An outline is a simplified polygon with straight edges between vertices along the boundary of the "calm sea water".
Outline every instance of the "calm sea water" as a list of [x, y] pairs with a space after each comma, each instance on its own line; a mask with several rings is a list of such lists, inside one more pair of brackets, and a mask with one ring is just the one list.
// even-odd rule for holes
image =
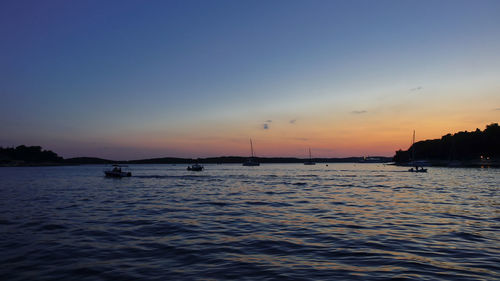
[[101, 166], [0, 168], [0, 279], [5, 280], [221, 280], [225, 279], [258, 280], [500, 280], [500, 169], [464, 169], [430, 168], [427, 174], [407, 173], [405, 168], [375, 164], [336, 164], [309, 166], [294, 164], [270, 164], [257, 167], [245, 167], [238, 165], [207, 165], [204, 172], [188, 172], [185, 165], [139, 165], [130, 167], [134, 177], [118, 179], [104, 178]]

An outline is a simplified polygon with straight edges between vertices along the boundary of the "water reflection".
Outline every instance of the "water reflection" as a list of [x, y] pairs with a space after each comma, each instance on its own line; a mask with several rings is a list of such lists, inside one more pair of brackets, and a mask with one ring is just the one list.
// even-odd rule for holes
[[0, 222], [2, 226], [0, 245], [2, 252], [0, 273], [8, 279], [15, 276], [25, 280], [34, 275], [44, 278], [83, 278], [98, 279], [104, 274], [112, 278], [236, 279], [247, 277], [254, 279], [268, 278], [345, 279], [370, 278], [445, 279], [455, 277], [466, 279], [492, 279], [499, 270], [498, 209], [499, 171], [490, 169], [432, 169], [426, 174], [408, 173], [397, 167], [374, 164], [332, 164], [328, 166], [264, 165], [255, 170], [236, 165], [206, 165], [202, 174], [192, 175], [181, 166], [157, 165], [132, 166], [134, 177], [118, 180], [102, 178], [100, 166], [29, 168], [0, 168]]

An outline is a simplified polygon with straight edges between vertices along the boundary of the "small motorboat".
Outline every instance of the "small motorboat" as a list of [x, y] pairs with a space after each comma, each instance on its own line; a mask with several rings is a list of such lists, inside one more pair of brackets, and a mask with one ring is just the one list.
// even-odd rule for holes
[[427, 171], [428, 170], [422, 167], [420, 168], [416, 167], [415, 169], [413, 168], [411, 168], [407, 171], [411, 172], [415, 172], [426, 173]]
[[197, 164], [193, 164], [193, 165], [187, 167], [187, 170], [190, 171], [201, 171], [205, 168], [201, 165]]
[[131, 172], [125, 171], [122, 170], [122, 167], [126, 167], [128, 166], [114, 165], [113, 164], [113, 168], [109, 170], [105, 170], [104, 172], [106, 177], [119, 177], [117, 178], [126, 177], [131, 177]]

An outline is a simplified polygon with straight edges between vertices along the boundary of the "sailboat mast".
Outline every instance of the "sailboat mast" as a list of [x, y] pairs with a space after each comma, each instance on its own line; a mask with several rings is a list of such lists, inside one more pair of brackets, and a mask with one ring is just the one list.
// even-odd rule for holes
[[311, 149], [309, 147], [309, 154], [310, 160], [312, 160], [311, 153]]
[[251, 157], [253, 158], [254, 157], [253, 146], [252, 141], [250, 138], [251, 150]]
[[415, 145], [414, 147], [415, 141], [415, 130], [413, 130], [413, 134], [412, 145], [412, 161], [415, 161]]

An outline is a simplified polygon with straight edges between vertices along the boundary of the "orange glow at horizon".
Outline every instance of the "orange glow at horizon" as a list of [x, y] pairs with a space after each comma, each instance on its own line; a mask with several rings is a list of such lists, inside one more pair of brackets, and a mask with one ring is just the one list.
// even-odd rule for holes
[[471, 131], [477, 128], [483, 130], [485, 126], [493, 122], [486, 122], [473, 126], [467, 126], [467, 124], [457, 123], [450, 125], [443, 120], [437, 122], [423, 117], [417, 127], [415, 122], [400, 120], [385, 123], [355, 127], [350, 124], [339, 124], [322, 129], [318, 128], [296, 130], [293, 134], [284, 130], [274, 130], [270, 125], [270, 130], [255, 129], [251, 136], [236, 130], [227, 136], [206, 134], [180, 134], [176, 136], [166, 136], [162, 135], [124, 139], [119, 144], [125, 147], [137, 147], [146, 149], [155, 152], [151, 157], [191, 157], [250, 156], [250, 148], [249, 139], [253, 139], [254, 152], [257, 157], [289, 157], [308, 158], [308, 148], [311, 148], [313, 157], [385, 156], [391, 157], [399, 149], [405, 150], [410, 148], [413, 129], [416, 130], [417, 141], [428, 139], [436, 139], [448, 133], [455, 133], [459, 131]]
[[[221, 116], [212, 115], [202, 120], [184, 120], [173, 125], [166, 120], [163, 126], [162, 118], [155, 119], [146, 126], [138, 124], [119, 131], [112, 132], [94, 141], [108, 147], [120, 147], [119, 155], [125, 160], [164, 157], [185, 157], [250, 156], [249, 138], [253, 140], [255, 154], [259, 157], [292, 157], [307, 158], [310, 147], [313, 157], [393, 156], [398, 149], [407, 150], [411, 145], [413, 130], [416, 130], [416, 141], [440, 138], [444, 135], [461, 131], [472, 131], [477, 128], [484, 130], [486, 125], [500, 122], [500, 111], [491, 105], [500, 102], [500, 98], [494, 95], [495, 91], [491, 90], [485, 92], [472, 102], [471, 98], [459, 98], [450, 94], [437, 97], [430, 97], [428, 101], [414, 100], [405, 96], [401, 100], [380, 104], [376, 103], [356, 111], [349, 106], [325, 103], [318, 106], [297, 107], [295, 111], [265, 111], [238, 115], [231, 111], [225, 112]], [[257, 119], [254, 115], [263, 116]]]

